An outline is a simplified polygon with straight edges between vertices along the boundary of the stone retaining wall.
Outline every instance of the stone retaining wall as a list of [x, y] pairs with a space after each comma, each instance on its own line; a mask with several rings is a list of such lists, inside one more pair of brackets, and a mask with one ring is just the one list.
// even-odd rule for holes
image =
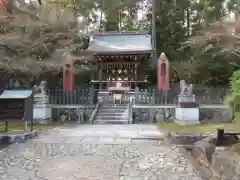
[[[162, 109], [150, 108], [148, 109], [135, 109], [133, 110], [135, 123], [147, 123], [160, 122], [164, 122], [164, 120], [167, 120], [168, 122], [172, 122], [174, 118], [175, 114], [175, 112], [174, 108], [168, 109]], [[232, 109], [228, 108], [200, 108], [200, 121], [205, 122], [230, 122], [234, 119], [234, 115]], [[165, 113], [165, 118], [164, 116]]]
[[206, 171], [205, 173], [211, 174], [211, 178], [215, 179], [228, 180], [239, 180], [240, 178], [240, 155], [229, 151], [229, 147], [216, 147], [216, 140], [215, 136], [210, 136], [198, 142], [194, 143], [191, 149], [191, 154], [198, 164]]
[[211, 169], [212, 167], [213, 176], [222, 180], [239, 180], [240, 178], [240, 155], [233, 152], [225, 151], [220, 151], [216, 150], [213, 154], [212, 156]]

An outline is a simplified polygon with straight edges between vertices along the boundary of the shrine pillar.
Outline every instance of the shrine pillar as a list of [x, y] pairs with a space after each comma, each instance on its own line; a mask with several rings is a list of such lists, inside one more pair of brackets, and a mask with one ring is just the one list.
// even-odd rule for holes
[[135, 57], [135, 62], [136, 60], [135, 65], [135, 67], [134, 72], [135, 70], [134, 77], [134, 82], [135, 80], [134, 85], [134, 90], [137, 86], [138, 76], [139, 72], [138, 74], [139, 61], [139, 58]]
[[8, 0], [0, 0], [0, 11], [6, 11], [8, 7]]
[[99, 67], [98, 73], [99, 79], [99, 88], [97, 88], [101, 91], [103, 88], [103, 81], [102, 83], [103, 79], [103, 72], [102, 74], [103, 68], [103, 64], [102, 61]]

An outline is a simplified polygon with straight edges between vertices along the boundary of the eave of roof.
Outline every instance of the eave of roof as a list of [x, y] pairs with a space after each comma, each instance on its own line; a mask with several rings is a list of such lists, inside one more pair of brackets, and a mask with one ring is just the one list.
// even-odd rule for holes
[[138, 31], [140, 32], [134, 31], [127, 31], [123, 32], [113, 31], [107, 31], [105, 32], [96, 32], [91, 35], [94, 36], [106, 36], [111, 35], [109, 36], [116, 35], [149, 35], [149, 33], [144, 31]]
[[87, 51], [98, 55], [120, 55], [126, 54], [124, 55], [143, 54], [148, 54], [152, 53], [151, 37], [152, 36], [145, 32], [103, 32], [99, 33], [99, 32], [94, 35], [93, 39], [90, 43], [88, 48]]
[[152, 50], [140, 51], [103, 51], [105, 52], [101, 51], [96, 52], [98, 51], [85, 50], [88, 51], [86, 52], [92, 53], [96, 56], [100, 56], [115, 55], [136, 55], [151, 54], [152, 52]]

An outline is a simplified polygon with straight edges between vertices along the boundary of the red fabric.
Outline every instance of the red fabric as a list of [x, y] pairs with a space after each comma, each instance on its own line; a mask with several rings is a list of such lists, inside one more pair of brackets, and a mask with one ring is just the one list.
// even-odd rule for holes
[[8, 1], [6, 0], [0, 0], [0, 8], [6, 8], [8, 3]]
[[[163, 53], [162, 53], [159, 58], [158, 61], [158, 76], [157, 74], [158, 78], [157, 77], [158, 81], [158, 90], [161, 91], [168, 91], [169, 89], [169, 63], [167, 58], [165, 54]], [[165, 66], [165, 71], [164, 69]]]
[[69, 67], [66, 66], [66, 64], [64, 64], [63, 71], [63, 88], [65, 91], [69, 91], [73, 90], [73, 89], [75, 86], [75, 77], [74, 66], [73, 64], [69, 64], [68, 63]]

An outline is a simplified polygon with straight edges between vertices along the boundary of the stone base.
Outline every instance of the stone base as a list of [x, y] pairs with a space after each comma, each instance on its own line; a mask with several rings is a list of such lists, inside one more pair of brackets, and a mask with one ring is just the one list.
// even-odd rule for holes
[[19, 131], [11, 131], [7, 132], [1, 132], [0, 135], [0, 144], [10, 144], [19, 142], [23, 142], [29, 139], [37, 136], [38, 134], [38, 132], [36, 131], [29, 132]]
[[199, 117], [199, 108], [175, 108], [175, 118], [174, 122], [181, 125], [195, 125], [200, 124]]
[[196, 125], [200, 124], [200, 121], [186, 120], [174, 120], [175, 123], [181, 125]]
[[195, 99], [195, 95], [178, 95], [178, 103], [187, 102], [195, 102], [196, 100]]
[[46, 105], [41, 105], [43, 106], [35, 107], [34, 106], [33, 114], [33, 118], [35, 123], [41, 123], [45, 124], [50, 122], [52, 118], [52, 110], [51, 108], [47, 108]]

